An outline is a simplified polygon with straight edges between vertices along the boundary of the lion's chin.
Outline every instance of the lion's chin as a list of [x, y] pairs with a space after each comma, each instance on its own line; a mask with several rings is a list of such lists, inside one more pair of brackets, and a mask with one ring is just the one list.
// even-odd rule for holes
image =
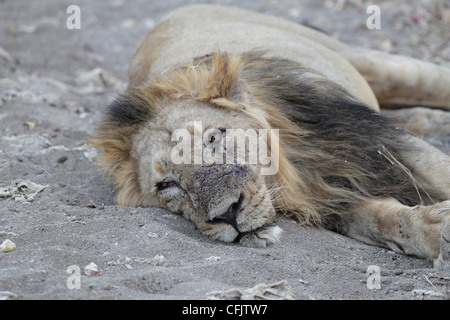
[[272, 244], [279, 243], [283, 230], [275, 224], [271, 223], [262, 226], [256, 229], [246, 232], [239, 232], [234, 228], [230, 225], [225, 224], [215, 225], [215, 229], [210, 229], [206, 234], [214, 239], [226, 242], [233, 242], [248, 247], [260, 248], [264, 248]]
[[272, 244], [278, 243], [280, 240], [282, 232], [283, 232], [281, 228], [276, 225], [272, 223], [271, 224], [267, 224], [261, 227], [251, 231], [242, 233], [239, 233], [237, 237], [234, 241], [244, 246], [251, 247], [260, 248], [264, 248]]

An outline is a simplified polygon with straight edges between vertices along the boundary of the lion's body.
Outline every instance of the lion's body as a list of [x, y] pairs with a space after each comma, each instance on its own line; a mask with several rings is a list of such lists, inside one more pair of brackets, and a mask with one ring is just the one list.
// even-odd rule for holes
[[[368, 105], [378, 110], [378, 103], [370, 87], [357, 70], [343, 57], [328, 47], [338, 46], [339, 42], [323, 35], [319, 32], [282, 19], [255, 13], [250, 14], [240, 9], [231, 7], [223, 10], [216, 10], [221, 7], [193, 6], [177, 10], [162, 19], [154, 32], [150, 33], [134, 56], [130, 66], [129, 75], [131, 86], [144, 82], [153, 75], [160, 74], [177, 66], [191, 62], [194, 58], [204, 56], [213, 52], [226, 52], [230, 54], [237, 54], [256, 49], [266, 51], [268, 56], [282, 58], [299, 63], [315, 72], [317, 76], [322, 76], [341, 85], [353, 95]], [[191, 40], [195, 33], [195, 41]]]
[[[109, 107], [105, 123], [100, 127], [95, 144], [104, 148], [102, 163], [109, 169], [118, 192], [119, 204], [135, 206], [159, 206], [181, 214], [194, 222], [201, 231], [217, 239], [255, 246], [263, 246], [278, 241], [280, 229], [272, 224], [276, 211], [295, 217], [303, 224], [325, 226], [366, 242], [383, 246], [435, 260], [437, 266], [448, 265], [450, 226], [450, 190], [449, 158], [424, 142], [400, 131], [376, 111], [379, 107], [375, 94], [365, 79], [346, 58], [353, 55], [346, 46], [317, 32], [286, 21], [237, 9], [212, 6], [193, 6], [177, 10], [168, 16], [148, 35], [130, 63], [130, 88]], [[223, 158], [230, 151], [223, 147], [227, 133], [225, 129], [279, 130], [279, 142], [271, 136], [268, 150], [279, 150], [278, 171], [269, 177], [259, 175], [262, 164], [181, 164], [173, 162], [174, 131], [182, 129], [194, 135], [199, 131], [205, 148], [210, 147]], [[431, 96], [431, 89], [425, 86], [416, 92], [416, 100], [437, 106], [450, 107], [444, 91]], [[392, 93], [388, 84], [374, 86], [382, 101], [400, 103], [412, 101], [412, 96], [401, 98]], [[393, 79], [401, 94], [411, 85], [411, 78], [399, 85], [401, 80]], [[420, 71], [426, 64], [406, 59], [405, 63]], [[450, 77], [450, 71], [431, 66], [429, 70]], [[205, 135], [214, 128], [224, 134]], [[364, 58], [357, 57], [349, 59], [357, 64]], [[380, 74], [365, 69], [367, 75]]]

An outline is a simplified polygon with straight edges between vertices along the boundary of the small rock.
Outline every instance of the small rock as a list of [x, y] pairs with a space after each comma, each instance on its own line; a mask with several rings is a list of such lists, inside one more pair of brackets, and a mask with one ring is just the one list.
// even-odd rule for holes
[[158, 238], [158, 235], [155, 233], [149, 232], [147, 235], [148, 237], [153, 238]]
[[156, 266], [161, 266], [165, 265], [167, 261], [165, 257], [161, 255], [157, 254], [153, 259], [153, 264]]
[[413, 295], [419, 296], [422, 300], [426, 295], [430, 296], [435, 297], [447, 298], [446, 294], [440, 292], [428, 290], [420, 289], [414, 289], [416, 290], [412, 290]]
[[400, 288], [401, 290], [409, 292], [413, 290], [414, 288], [414, 284], [412, 283], [403, 283], [405, 284], [400, 284]]
[[87, 276], [97, 276], [101, 275], [103, 271], [94, 263], [92, 261], [91, 263], [84, 267], [84, 271]]
[[123, 21], [122, 20], [121, 26], [122, 28], [126, 28], [127, 29], [136, 27], [137, 23], [137, 20], [133, 18], [128, 18]]
[[89, 208], [93, 208], [91, 209], [96, 208], [96, 205], [94, 201], [93, 200], [89, 200], [89, 202], [87, 206]]
[[17, 295], [11, 292], [7, 291], [0, 291], [0, 300], [7, 300], [12, 299], [16, 297], [17, 297]]
[[311, 284], [307, 281], [302, 279], [297, 280], [299, 281], [299, 283], [306, 285], [307, 285]]
[[16, 245], [11, 240], [7, 239], [0, 245], [0, 252], [11, 252], [15, 250], [16, 249]]
[[28, 121], [23, 124], [27, 126], [29, 130], [33, 130], [35, 128], [36, 124], [36, 123], [29, 121]]
[[287, 281], [284, 280], [277, 283], [269, 284], [262, 283], [258, 284], [252, 288], [244, 290], [238, 289], [232, 289], [221, 291], [214, 291], [207, 293], [207, 298], [211, 300], [294, 300], [295, 296], [291, 290], [287, 285]]
[[11, 56], [6, 50], [1, 47], [0, 48], [0, 58], [2, 58], [7, 61], [7, 62], [12, 64], [13, 62], [14, 64], [14, 60]]
[[68, 157], [66, 156], [62, 156], [56, 161], [61, 164], [62, 164], [68, 160]]
[[0, 198], [6, 198], [11, 197], [15, 200], [21, 202], [29, 202], [33, 201], [36, 195], [40, 192], [49, 187], [49, 185], [40, 185], [29, 181], [21, 180], [14, 180], [11, 182], [11, 186], [4, 188], [0, 188]]
[[221, 258], [217, 256], [210, 256], [212, 257], [205, 258], [205, 260], [212, 261], [219, 261]]

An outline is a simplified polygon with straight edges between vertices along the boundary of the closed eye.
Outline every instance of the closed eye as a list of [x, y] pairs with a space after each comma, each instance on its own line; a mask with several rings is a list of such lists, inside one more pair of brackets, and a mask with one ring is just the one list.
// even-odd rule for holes
[[158, 182], [156, 185], [156, 186], [159, 192], [160, 191], [161, 191], [177, 185], [174, 181], [168, 181], [166, 182]]

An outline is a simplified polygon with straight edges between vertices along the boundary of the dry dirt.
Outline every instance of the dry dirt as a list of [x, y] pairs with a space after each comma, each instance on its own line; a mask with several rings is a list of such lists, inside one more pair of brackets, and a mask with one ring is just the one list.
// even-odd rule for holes
[[[261, 283], [272, 284], [284, 280], [295, 299], [448, 299], [450, 287], [450, 273], [433, 270], [431, 262], [368, 245], [328, 231], [301, 227], [288, 219], [278, 218], [278, 224], [284, 231], [281, 243], [266, 249], [253, 249], [213, 241], [202, 235], [188, 220], [161, 209], [118, 207], [115, 202], [115, 192], [104, 180], [100, 169], [95, 166], [95, 152], [86, 148], [85, 141], [93, 131], [105, 106], [126, 86], [128, 62], [140, 42], [162, 15], [177, 7], [195, 1], [123, 1], [0, 0], [0, 244], [8, 238], [17, 245], [13, 252], [0, 252], [0, 299], [207, 299], [212, 291], [252, 288]], [[450, 66], [450, 9], [447, 1], [289, 1], [237, 1], [207, 1], [232, 5], [280, 16], [316, 27], [345, 42], [406, 55]], [[379, 4], [382, 16], [381, 30], [367, 30], [367, 4]], [[81, 30], [68, 30], [66, 9], [71, 3], [81, 7]], [[381, 271], [381, 290], [368, 290], [366, 269], [372, 265], [379, 266]], [[450, 138], [448, 133], [435, 138], [431, 129], [425, 138], [449, 152]], [[70, 266], [81, 268], [80, 289], [71, 289]], [[93, 261], [102, 271], [101, 275], [87, 276], [82, 269]], [[449, 128], [449, 112], [443, 112], [434, 128]], [[42, 189], [38, 194], [31, 193], [38, 185]]]

